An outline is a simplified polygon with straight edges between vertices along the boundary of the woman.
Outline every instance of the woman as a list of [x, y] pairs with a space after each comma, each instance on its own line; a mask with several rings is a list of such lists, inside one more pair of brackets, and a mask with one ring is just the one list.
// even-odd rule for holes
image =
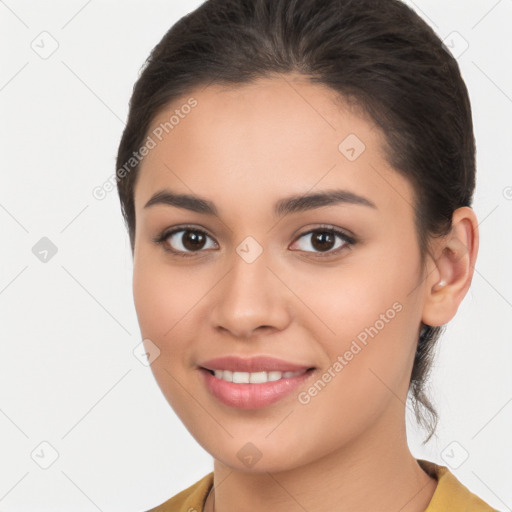
[[475, 182], [475, 150], [470, 103], [457, 64], [432, 30], [409, 8], [397, 0], [209, 0], [174, 25], [154, 49], [135, 86], [117, 160], [118, 189], [134, 256], [134, 300], [152, 371], [166, 399], [192, 435], [214, 458], [214, 471], [153, 511], [345, 511], [481, 512], [494, 510], [460, 483], [446, 467], [414, 458], [407, 445], [404, 413], [409, 392], [419, 421], [433, 436], [437, 415], [424, 390], [434, 347], [444, 325], [452, 319], [470, 286], [478, 248], [477, 220], [471, 206]]

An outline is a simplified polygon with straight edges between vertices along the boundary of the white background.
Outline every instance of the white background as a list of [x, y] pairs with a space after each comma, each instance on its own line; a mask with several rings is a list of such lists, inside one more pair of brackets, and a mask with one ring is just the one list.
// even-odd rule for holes
[[[92, 197], [92, 189], [106, 181], [115, 172], [115, 158], [132, 87], [149, 52], [174, 22], [201, 3], [197, 1], [114, 1], [83, 0], [44, 2], [9, 0], [0, 2], [0, 150], [0, 226], [3, 240], [0, 251], [0, 512], [37, 511], [142, 511], [163, 502], [213, 469], [211, 458], [190, 436], [161, 394], [150, 371], [132, 353], [141, 340], [132, 299], [130, 249], [115, 189], [102, 202]], [[511, 171], [512, 99], [512, 0], [408, 1], [444, 40], [452, 41], [472, 100], [477, 143], [478, 177], [474, 208], [480, 221], [481, 245], [473, 285], [442, 340], [431, 382], [431, 392], [441, 417], [437, 437], [424, 448], [419, 443], [424, 434], [409, 424], [410, 444], [413, 454], [448, 466], [465, 485], [501, 511], [512, 510], [512, 371], [512, 342], [509, 322], [512, 315], [512, 175]], [[57, 247], [57, 253], [45, 263], [36, 258], [31, 249], [44, 236]], [[31, 46], [43, 46], [47, 49], [58, 43], [55, 53], [43, 60]], [[46, 470], [39, 466], [50, 463], [54, 449], [59, 458]]]

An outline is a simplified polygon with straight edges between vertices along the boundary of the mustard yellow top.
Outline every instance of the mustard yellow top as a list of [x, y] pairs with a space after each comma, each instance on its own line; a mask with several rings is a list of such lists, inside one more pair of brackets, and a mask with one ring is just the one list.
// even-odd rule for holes
[[[432, 462], [421, 459], [417, 459], [420, 466], [430, 475], [438, 480], [438, 484], [431, 500], [425, 512], [499, 512], [470, 491], [451, 473], [447, 467], [438, 465]], [[164, 503], [148, 511], [149, 512], [203, 512], [204, 503], [213, 483], [213, 471], [188, 488], [182, 491]]]

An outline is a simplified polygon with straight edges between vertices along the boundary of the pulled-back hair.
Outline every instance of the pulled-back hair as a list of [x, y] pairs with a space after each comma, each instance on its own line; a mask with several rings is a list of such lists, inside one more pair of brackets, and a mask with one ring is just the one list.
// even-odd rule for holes
[[[399, 0], [207, 0], [198, 8], [175, 23], [151, 52], [133, 89], [127, 124], [120, 142], [116, 166], [121, 207], [134, 251], [136, 222], [134, 203], [134, 190], [139, 168], [137, 161], [127, 173], [126, 164], [144, 143], [151, 123], [160, 111], [178, 98], [201, 86], [216, 84], [235, 86], [277, 74], [298, 73], [314, 83], [327, 85], [344, 99], [357, 106], [381, 128], [386, 142], [386, 157], [393, 168], [411, 182], [415, 196], [414, 209], [417, 235], [423, 266], [432, 239], [449, 233], [454, 209], [471, 205], [475, 182], [475, 146], [469, 97], [457, 63], [431, 28], [411, 9]], [[417, 420], [428, 430], [427, 442], [435, 432], [438, 416], [425, 391], [425, 386], [432, 364], [435, 344], [443, 330], [443, 326], [429, 326], [422, 323], [409, 388]]]

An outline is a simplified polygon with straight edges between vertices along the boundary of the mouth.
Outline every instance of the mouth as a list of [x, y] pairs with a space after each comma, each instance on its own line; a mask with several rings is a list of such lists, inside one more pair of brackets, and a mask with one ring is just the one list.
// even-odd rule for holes
[[203, 367], [200, 368], [216, 378], [230, 383], [239, 384], [261, 384], [283, 380], [301, 376], [316, 369], [315, 367], [312, 367], [297, 371], [287, 371], [283, 372], [274, 370], [266, 371], [249, 372], [239, 371], [223, 370], [217, 369], [215, 370]]
[[[208, 362], [198, 367], [202, 382], [210, 396], [218, 403], [233, 408], [245, 410], [261, 409], [277, 402], [286, 403], [285, 398], [293, 399], [294, 391], [301, 387], [306, 386], [316, 373], [317, 367], [295, 365], [274, 359], [262, 358], [256, 358], [249, 360], [237, 358], [217, 359], [216, 362]], [[247, 371], [240, 369], [249, 367], [251, 371]]]
[[213, 372], [218, 371], [237, 373], [261, 374], [264, 372], [271, 375], [274, 379], [277, 374], [272, 372], [291, 373], [304, 372], [311, 368], [311, 365], [296, 363], [273, 357], [264, 355], [249, 357], [242, 357], [238, 355], [228, 355], [200, 362], [199, 367]]

